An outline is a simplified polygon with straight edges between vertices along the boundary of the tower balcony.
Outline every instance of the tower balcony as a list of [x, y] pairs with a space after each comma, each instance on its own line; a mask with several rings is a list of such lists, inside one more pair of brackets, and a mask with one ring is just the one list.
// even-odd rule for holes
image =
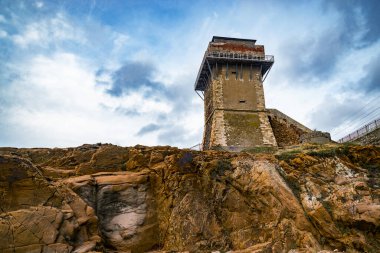
[[261, 73], [264, 78], [263, 79], [264, 81], [267, 74], [272, 66], [274, 62], [274, 55], [257, 55], [257, 53], [252, 53], [246, 52], [246, 53], [215, 51], [206, 51], [201, 64], [195, 83], [194, 88], [197, 91], [203, 91], [206, 89], [208, 82], [213, 75], [212, 68], [213, 66], [217, 66], [217, 64], [233, 64], [237, 63], [242, 64], [249, 64], [253, 66], [261, 66]]

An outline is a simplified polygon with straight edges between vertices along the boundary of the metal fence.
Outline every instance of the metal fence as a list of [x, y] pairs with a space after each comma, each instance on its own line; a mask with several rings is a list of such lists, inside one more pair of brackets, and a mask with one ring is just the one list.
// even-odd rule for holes
[[338, 140], [339, 143], [343, 143], [355, 140], [367, 134], [368, 133], [380, 128], [380, 118], [379, 118], [367, 124], [361, 128], [342, 138]]
[[223, 52], [207, 51], [206, 53], [207, 57], [217, 58], [224, 59], [234, 59], [243, 60], [262, 61], [272, 62], [274, 61], [274, 57], [273, 55], [269, 55], [259, 56], [254, 54], [244, 53], [235, 53]]
[[202, 151], [202, 144], [200, 143], [198, 144], [197, 144], [189, 148], [189, 149], [193, 150]]

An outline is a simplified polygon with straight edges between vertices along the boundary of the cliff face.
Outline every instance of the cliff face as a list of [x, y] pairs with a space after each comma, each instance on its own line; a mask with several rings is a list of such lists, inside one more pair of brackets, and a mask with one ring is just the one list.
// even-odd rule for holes
[[112, 145], [85, 145], [76, 148], [60, 149], [22, 149], [0, 148], [0, 252], [154, 252], [184, 251], [197, 252], [225, 251], [242, 252], [314, 252], [325, 250], [334, 250], [352, 252], [380, 252], [380, 151], [379, 147], [351, 146], [307, 146], [298, 150], [284, 151], [275, 156], [271, 154], [233, 153], [213, 151], [200, 152], [166, 147], [142, 147], [125, 148]]

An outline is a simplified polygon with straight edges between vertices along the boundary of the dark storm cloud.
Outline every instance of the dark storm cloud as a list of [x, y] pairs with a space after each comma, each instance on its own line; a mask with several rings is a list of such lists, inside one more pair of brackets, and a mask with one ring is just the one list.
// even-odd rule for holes
[[[192, 98], [194, 98], [193, 86], [191, 81], [186, 81], [180, 84], [174, 84], [167, 86], [162, 83], [150, 81], [156, 70], [154, 66], [149, 64], [135, 63], [130, 62], [125, 64], [119, 69], [113, 73], [113, 82], [110, 89], [107, 91], [110, 95], [119, 97], [132, 91], [138, 90], [142, 87], [150, 88], [142, 94], [146, 97], [154, 94], [154, 99], [171, 104], [172, 110], [168, 113], [160, 113], [157, 117], [159, 124], [152, 123], [142, 127], [135, 135], [142, 136], [149, 133], [160, 131], [158, 135], [158, 139], [160, 143], [166, 143], [172, 145], [180, 145], [184, 143], [193, 143], [195, 144], [200, 142], [198, 135], [189, 135], [187, 130], [181, 126], [181, 119], [190, 111], [195, 109], [190, 107]], [[137, 110], [122, 107], [118, 107], [115, 111], [129, 116], [142, 115]], [[100, 70], [99, 75], [103, 74]]]
[[376, 92], [380, 92], [380, 55], [379, 55], [373, 59], [365, 68], [367, 70], [367, 74], [366, 75], [363, 79], [358, 82], [358, 89], [362, 89], [366, 92], [370, 92], [371, 93]]
[[[118, 97], [131, 92], [131, 91], [135, 91], [143, 87], [150, 88], [153, 92], [158, 91], [164, 88], [162, 84], [157, 82], [151, 81], [152, 76], [155, 70], [153, 65], [136, 62], [127, 62], [112, 75], [112, 84], [111, 88], [107, 91], [110, 95]], [[149, 95], [148, 93], [144, 95]]]
[[338, 13], [341, 18], [339, 23], [331, 23], [331, 28], [325, 31], [320, 35], [297, 41], [297, 37], [286, 46], [285, 56], [292, 61], [288, 67], [293, 79], [299, 80], [304, 86], [312, 80], [317, 80], [321, 81], [326, 80], [334, 75], [336, 67], [342, 57], [350, 51], [370, 46], [380, 40], [380, 1], [374, 0], [338, 0], [334, 1], [324, 1], [325, 12], [332, 9]]
[[[332, 35], [325, 45], [326, 52], [319, 50], [323, 48], [322, 39], [317, 50], [323, 53], [312, 58], [311, 62], [315, 63], [314, 68], [310, 63], [310, 71], [306, 71], [307, 77], [321, 77], [328, 78], [334, 74], [334, 68], [339, 62], [340, 57], [343, 56], [353, 50], [358, 50], [372, 46], [380, 40], [380, 1], [373, 0], [337, 0], [335, 1], [326, 1], [324, 5], [328, 8], [332, 8], [340, 14], [343, 22], [339, 30], [335, 30], [329, 35]], [[346, 85], [342, 85], [341, 91], [344, 95], [345, 99], [338, 100], [333, 96], [327, 96], [315, 112], [311, 113], [311, 121], [313, 126], [320, 130], [331, 131], [338, 126], [341, 130], [332, 132], [334, 136], [339, 138], [355, 130], [363, 125], [376, 116], [374, 109], [377, 105], [377, 98], [380, 94], [380, 54], [362, 55], [367, 58], [372, 57], [372, 60], [368, 64], [363, 66], [357, 65], [358, 68], [362, 68], [365, 72], [364, 77], [355, 83], [351, 83]]]
[[138, 136], [142, 136], [149, 133], [154, 132], [162, 128], [161, 127], [161, 126], [151, 123], [153, 124], [149, 124], [141, 128], [137, 134]]
[[289, 66], [292, 74], [292, 78], [296, 78], [302, 81], [307, 81], [310, 79], [314, 79], [323, 80], [329, 78], [334, 72], [335, 65], [347, 48], [347, 44], [342, 42], [345, 36], [343, 30], [327, 30], [319, 37], [314, 37], [307, 40], [294, 43], [287, 48], [286, 55], [287, 59], [292, 59], [291, 65]]
[[[194, 95], [193, 86], [190, 80], [180, 84], [175, 84], [168, 86], [164, 85], [163, 83], [151, 81], [152, 77], [156, 71], [154, 65], [135, 62], [128, 62], [112, 74], [112, 81], [111, 88], [106, 91], [111, 95], [119, 97], [124, 94], [128, 94], [129, 92], [138, 90], [142, 87], [150, 88], [143, 94], [146, 98], [152, 95], [157, 95], [157, 100], [162, 100], [172, 104], [173, 108], [171, 116], [193, 109], [188, 107]], [[129, 114], [128, 108], [119, 108], [119, 112], [127, 112], [124, 114]], [[101, 75], [104, 70], [100, 70], [95, 74]]]
[[339, 0], [331, 1], [329, 0], [324, 3], [329, 7], [335, 8], [338, 12], [342, 14], [344, 19], [344, 24], [349, 36], [353, 36], [355, 32], [362, 32], [362, 25], [364, 25], [366, 30], [364, 36], [362, 37], [362, 41], [368, 43], [372, 43], [378, 41], [380, 37], [380, 14], [380, 1], [376, 0]]

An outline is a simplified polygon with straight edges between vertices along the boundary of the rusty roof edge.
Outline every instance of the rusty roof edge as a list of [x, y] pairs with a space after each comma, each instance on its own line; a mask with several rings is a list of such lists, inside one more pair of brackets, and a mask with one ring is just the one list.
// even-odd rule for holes
[[212, 41], [210, 42], [214, 42], [216, 38], [217, 39], [231, 40], [238, 41], [247, 41], [256, 43], [256, 40], [252, 39], [245, 39], [239, 38], [227, 37], [217, 36], [213, 36]]

